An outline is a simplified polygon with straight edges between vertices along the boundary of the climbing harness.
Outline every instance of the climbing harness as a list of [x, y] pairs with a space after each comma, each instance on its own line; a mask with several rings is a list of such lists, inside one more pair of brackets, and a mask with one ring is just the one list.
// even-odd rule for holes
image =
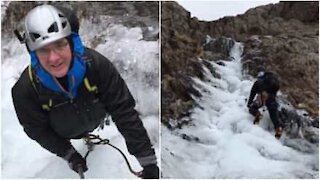
[[[122, 156], [124, 158], [128, 168], [131, 173], [138, 177], [139, 177], [142, 175], [142, 171], [138, 172], [133, 170], [127, 158], [123, 152], [118, 148], [115, 146], [111, 144], [110, 145], [110, 140], [106, 139], [102, 139], [99, 135], [89, 134], [88, 134], [84, 137], [83, 138], [84, 140], [86, 145], [87, 145], [88, 150], [84, 157], [84, 159], [87, 159], [88, 155], [94, 150], [95, 145], [108, 145], [117, 150]], [[81, 167], [81, 171], [78, 171], [78, 173], [81, 179], [84, 179], [84, 176], [82, 168]]]

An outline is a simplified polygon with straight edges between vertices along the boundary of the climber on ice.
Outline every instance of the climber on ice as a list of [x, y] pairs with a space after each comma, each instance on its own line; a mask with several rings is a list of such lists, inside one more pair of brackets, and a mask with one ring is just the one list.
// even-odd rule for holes
[[276, 95], [279, 89], [279, 81], [277, 77], [271, 72], [261, 72], [258, 74], [258, 78], [257, 80], [252, 87], [247, 105], [249, 109], [249, 113], [255, 116], [254, 122], [253, 123], [257, 125], [262, 117], [261, 111], [260, 113], [259, 108], [266, 106], [269, 112], [270, 117], [273, 123], [275, 130], [275, 136], [278, 140], [281, 136], [283, 130], [281, 121], [280, 121], [278, 113], [278, 104], [276, 99]]
[[135, 101], [126, 84], [113, 64], [105, 57], [93, 49], [84, 47], [78, 32], [78, 23], [71, 23], [64, 13], [51, 5], [40, 5], [31, 10], [25, 18], [24, 28], [25, 32], [23, 36], [16, 32], [21, 42], [25, 42], [31, 58], [30, 63], [12, 89], [13, 102], [18, 119], [27, 135], [47, 150], [65, 160], [69, 165], [71, 169], [80, 174], [88, 170], [86, 160], [75, 148], [69, 140], [84, 138], [102, 123], [107, 113], [111, 115], [118, 129], [125, 139], [129, 153], [135, 156], [143, 168], [142, 174], [138, 175], [142, 178], [159, 178], [159, 170], [155, 153], [146, 130], [135, 108]]

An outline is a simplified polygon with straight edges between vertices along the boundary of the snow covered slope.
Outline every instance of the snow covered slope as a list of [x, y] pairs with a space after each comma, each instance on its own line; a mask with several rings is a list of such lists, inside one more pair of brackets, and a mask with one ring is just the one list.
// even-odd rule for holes
[[[241, 43], [236, 43], [231, 50], [230, 55], [235, 60], [231, 61], [221, 61], [224, 65], [220, 65], [210, 61], [212, 67], [217, 73], [221, 75], [221, 79], [215, 78], [205, 66], [204, 69], [206, 73], [205, 82], [194, 77], [195, 86], [202, 93], [202, 98], [195, 98], [198, 106], [193, 109], [190, 118], [192, 121], [186, 126], [181, 129], [170, 130], [162, 125], [162, 143], [161, 147], [162, 151], [162, 172], [164, 178], [319, 178], [319, 161], [318, 146], [310, 143], [302, 139], [290, 139], [284, 134], [280, 141], [275, 139], [272, 125], [267, 111], [264, 112], [264, 117], [258, 126], [252, 124], [254, 117], [249, 114], [246, 105], [246, 99], [249, 94], [254, 81], [246, 79], [242, 76], [241, 57], [243, 47]], [[283, 144], [295, 144], [295, 146], [289, 147]]]
[[[159, 119], [158, 115], [159, 109], [159, 56], [159, 41], [146, 41], [142, 40], [142, 32], [140, 28], [127, 28], [119, 24], [112, 24], [111, 17], [100, 17], [101, 19], [99, 26], [89, 19], [82, 21], [80, 32], [82, 38], [85, 45], [91, 46], [96, 39], [100, 39], [95, 49], [110, 59], [116, 66], [127, 83], [131, 91], [137, 102], [137, 110], [141, 113], [141, 117], [150, 137], [156, 151], [156, 154], [159, 158]], [[66, 162], [60, 158], [53, 155], [41, 147], [35, 142], [29, 139], [18, 122], [13, 105], [11, 95], [11, 89], [20, 74], [29, 62], [29, 56], [24, 46], [18, 43], [17, 39], [2, 39], [2, 101], [1, 105], [2, 115], [1, 128], [2, 134], [2, 178], [78, 178], [77, 174], [70, 170]], [[135, 178], [128, 170], [124, 161], [119, 153], [108, 146], [96, 146], [95, 150], [88, 156], [87, 163], [89, 169], [85, 174], [86, 178]], [[108, 138], [112, 144], [120, 148], [125, 153], [132, 165], [134, 170], [140, 170], [142, 169], [136, 159], [128, 153], [124, 140], [112, 122], [111, 125], [96, 133], [103, 138]], [[83, 156], [87, 150], [82, 140], [71, 141]], [[155, 31], [159, 30], [155, 27], [149, 27]]]

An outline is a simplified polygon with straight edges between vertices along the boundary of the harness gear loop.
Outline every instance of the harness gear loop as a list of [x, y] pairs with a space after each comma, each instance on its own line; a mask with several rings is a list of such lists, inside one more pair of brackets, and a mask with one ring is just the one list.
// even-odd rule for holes
[[53, 102], [52, 104], [52, 99], [50, 98], [48, 102], [48, 104], [44, 104], [42, 105], [42, 109], [49, 111], [50, 111], [50, 107], [51, 109]]
[[87, 77], [84, 78], [84, 82], [86, 89], [90, 92], [92, 92], [97, 93], [98, 89], [97, 90], [97, 86], [93, 85], [92, 87], [90, 84]]
[[99, 135], [90, 134], [87, 134], [83, 139], [85, 140], [87, 147], [88, 145], [88, 150], [85, 156], [85, 160], [86, 159], [90, 152], [93, 151], [94, 146], [97, 145], [108, 145], [117, 150], [122, 156], [124, 158], [128, 168], [131, 173], [138, 177], [140, 177], [142, 173], [142, 171], [138, 172], [134, 171], [131, 166], [127, 158], [123, 152], [118, 148], [115, 146], [111, 144], [110, 145], [110, 140], [106, 139], [101, 139]]

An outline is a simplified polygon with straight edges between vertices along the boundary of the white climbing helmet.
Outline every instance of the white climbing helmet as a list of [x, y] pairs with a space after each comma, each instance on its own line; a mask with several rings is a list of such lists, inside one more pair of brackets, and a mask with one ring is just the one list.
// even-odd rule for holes
[[64, 14], [54, 7], [50, 5], [42, 5], [36, 7], [29, 12], [25, 18], [25, 31], [26, 41], [28, 46], [30, 50], [35, 50], [55, 41], [68, 36], [71, 34], [71, 28], [70, 24]]

